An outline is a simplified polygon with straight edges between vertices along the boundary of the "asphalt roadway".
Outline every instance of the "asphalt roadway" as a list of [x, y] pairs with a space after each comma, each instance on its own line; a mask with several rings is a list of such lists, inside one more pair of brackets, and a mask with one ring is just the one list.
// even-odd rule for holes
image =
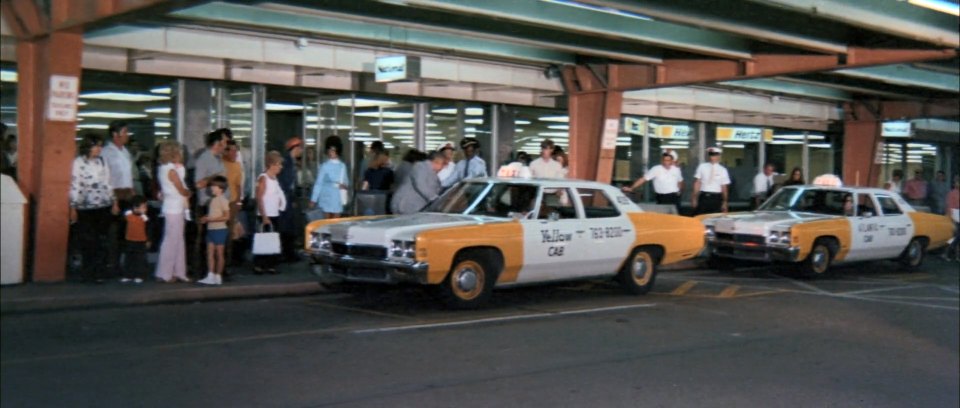
[[630, 297], [608, 282], [583, 282], [496, 291], [491, 306], [474, 312], [441, 309], [430, 295], [410, 289], [298, 297], [25, 314], [3, 316], [0, 398], [3, 407], [749, 407], [960, 407], [960, 294], [957, 264], [929, 258], [921, 271], [907, 274], [886, 261], [841, 268], [831, 278], [809, 281], [767, 268], [750, 268], [724, 273], [708, 270], [663, 272], [652, 294]]

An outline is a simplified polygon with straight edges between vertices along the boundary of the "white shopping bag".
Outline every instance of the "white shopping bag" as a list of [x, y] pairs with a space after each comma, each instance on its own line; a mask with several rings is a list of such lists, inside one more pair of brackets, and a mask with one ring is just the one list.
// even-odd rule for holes
[[252, 254], [256, 255], [272, 255], [281, 253], [281, 246], [280, 235], [278, 232], [274, 232], [271, 224], [268, 232], [261, 228], [261, 231], [254, 234]]

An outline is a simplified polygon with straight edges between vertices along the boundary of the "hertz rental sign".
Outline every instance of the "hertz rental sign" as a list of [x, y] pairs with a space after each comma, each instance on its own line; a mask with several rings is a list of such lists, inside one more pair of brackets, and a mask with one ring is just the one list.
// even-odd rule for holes
[[724, 142], [748, 142], [773, 141], [773, 133], [772, 129], [733, 127], [718, 127], [716, 130], [716, 140]]

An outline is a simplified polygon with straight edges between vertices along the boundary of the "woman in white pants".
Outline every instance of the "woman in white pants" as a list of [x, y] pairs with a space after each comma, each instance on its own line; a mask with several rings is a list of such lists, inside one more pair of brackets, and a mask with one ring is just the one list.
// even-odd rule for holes
[[187, 277], [185, 245], [184, 240], [185, 204], [191, 193], [185, 186], [183, 179], [185, 171], [183, 164], [183, 157], [180, 145], [172, 141], [162, 143], [158, 150], [158, 163], [157, 178], [162, 194], [162, 210], [165, 220], [164, 233], [159, 253], [159, 257], [155, 275], [158, 281], [167, 282], [190, 282]]

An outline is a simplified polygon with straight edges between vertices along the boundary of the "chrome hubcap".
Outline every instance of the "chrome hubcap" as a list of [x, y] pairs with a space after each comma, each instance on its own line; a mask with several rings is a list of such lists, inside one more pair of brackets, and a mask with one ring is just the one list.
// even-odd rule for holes
[[820, 270], [824, 268], [827, 258], [827, 256], [823, 249], [819, 249], [814, 253], [813, 264], [815, 265], [816, 269]]
[[909, 252], [909, 256], [914, 262], [919, 257], [920, 249], [919, 251], [919, 246], [920, 245], [915, 242], [910, 246]]
[[477, 285], [477, 273], [472, 269], [468, 268], [461, 271], [457, 277], [457, 285], [462, 291], [469, 292], [475, 289]]
[[645, 259], [641, 257], [636, 257], [634, 263], [633, 274], [636, 279], [643, 279], [647, 273], [648, 267], [647, 263]]

